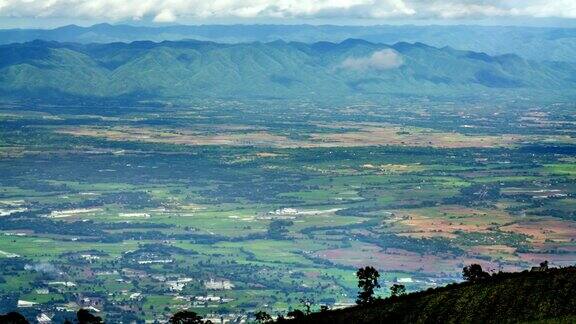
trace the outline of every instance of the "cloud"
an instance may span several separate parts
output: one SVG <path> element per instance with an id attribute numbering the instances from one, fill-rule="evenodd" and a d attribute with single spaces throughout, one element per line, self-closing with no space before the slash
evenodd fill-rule
<path id="1" fill-rule="evenodd" d="M 153 20 L 154 22 L 163 23 L 173 22 L 177 20 L 176 16 L 174 15 L 172 11 L 168 9 L 165 9 L 163 10 L 155 16 Z"/>
<path id="2" fill-rule="evenodd" d="M 400 67 L 403 63 L 403 60 L 400 54 L 393 50 L 389 49 L 385 49 L 383 50 L 377 51 L 366 57 L 354 58 L 347 58 L 340 64 L 340 68 L 359 71 L 378 70 L 378 71 L 392 69 Z"/>
<path id="3" fill-rule="evenodd" d="M 549 17 L 576 18 L 576 1 L 572 0 L 395 0 L 39 0 L 0 0 L 0 17 L 53 18 L 80 18 L 115 21 L 129 19 L 135 20 L 148 19 L 159 22 L 171 22 L 183 19 L 236 18 L 368 18 L 383 19 L 387 18 L 440 19 L 526 16 L 531 17 Z"/>

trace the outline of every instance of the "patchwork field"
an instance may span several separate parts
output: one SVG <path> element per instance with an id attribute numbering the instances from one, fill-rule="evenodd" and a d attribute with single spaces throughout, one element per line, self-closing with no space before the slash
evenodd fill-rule
<path id="1" fill-rule="evenodd" d="M 306 102 L 278 102 L 270 99 L 244 102 L 69 103 L 55 105 L 6 101 L 0 105 L 0 274 L 0 310 L 14 309 L 20 301 L 36 303 L 22 312 L 49 311 L 63 318 L 68 311 L 91 306 L 106 314 L 108 322 L 164 319 L 178 309 L 188 308 L 208 317 L 234 319 L 262 309 L 274 314 L 299 306 L 301 298 L 313 299 L 315 305 L 343 306 L 355 301 L 356 289 L 355 269 L 372 264 L 383 274 L 384 286 L 378 294 L 386 295 L 388 286 L 401 282 L 410 290 L 424 289 L 460 280 L 462 266 L 475 262 L 492 271 L 525 269 L 547 259 L 554 267 L 576 263 L 576 151 L 570 106 L 559 104 L 528 109 L 524 106 L 488 104 L 461 105 L 425 102 L 327 106 Z"/>
<path id="2" fill-rule="evenodd" d="M 180 144 L 187 145 L 203 145 L 246 146 L 285 148 L 357 147 L 376 146 L 404 146 L 450 148 L 481 148 L 508 147 L 523 142 L 535 141 L 541 139 L 533 136 L 508 134 L 495 136 L 487 135 L 468 135 L 456 132 L 441 132 L 430 129 L 382 124 L 347 123 L 338 126 L 332 125 L 318 125 L 322 133 L 302 133 L 298 139 L 288 137 L 282 134 L 275 134 L 265 130 L 246 127 L 234 127 L 230 125 L 224 125 L 216 128 L 216 134 L 213 129 L 193 131 L 184 128 L 172 129 L 141 128 L 133 127 L 69 127 L 57 129 L 56 133 L 78 136 L 100 137 L 116 141 L 134 141 L 154 143 Z M 573 139 L 569 136 L 550 136 L 545 139 L 558 143 L 573 143 Z"/>

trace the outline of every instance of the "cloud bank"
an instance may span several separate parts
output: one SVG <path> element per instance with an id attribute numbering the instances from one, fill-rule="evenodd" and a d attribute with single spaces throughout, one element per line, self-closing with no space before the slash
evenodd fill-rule
<path id="1" fill-rule="evenodd" d="M 300 18 L 329 18 L 374 19 L 397 18 L 422 19 L 448 19 L 502 17 L 537 17 L 576 18 L 576 0 L 571 0 L 0 0 L 0 17 L 39 18 L 78 18 L 109 21 L 150 19 L 156 22 L 175 22 L 186 19 L 235 18 L 277 18 L 281 19 Z"/>
<path id="2" fill-rule="evenodd" d="M 378 70 L 385 70 L 397 68 L 403 64 L 403 60 L 400 54 L 393 50 L 389 49 L 385 49 L 372 53 L 369 57 L 353 58 L 347 58 L 340 64 L 340 68 L 359 71 Z"/>

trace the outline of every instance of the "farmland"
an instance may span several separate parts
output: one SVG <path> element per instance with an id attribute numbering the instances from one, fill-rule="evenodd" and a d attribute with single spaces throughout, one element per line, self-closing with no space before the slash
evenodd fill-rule
<path id="1" fill-rule="evenodd" d="M 324 105 L 308 101 L 267 99 L 239 101 L 228 100 L 137 102 L 81 100 L 48 104 L 28 101 L 0 103 L 0 306 L 3 312 L 14 308 L 20 300 L 37 303 L 23 312 L 52 311 L 62 316 L 81 307 L 95 307 L 111 321 L 136 319 L 149 320 L 165 318 L 178 309 L 189 308 L 209 318 L 237 318 L 262 309 L 274 314 L 299 306 L 299 298 L 312 298 L 316 305 L 339 306 L 354 302 L 356 291 L 355 268 L 372 264 L 382 273 L 385 287 L 401 281 L 411 290 L 420 290 L 460 280 L 461 270 L 465 264 L 480 263 L 490 271 L 523 269 L 546 259 L 555 266 L 576 264 L 576 144 L 573 105 L 484 102 L 461 103 L 423 100 Z"/>

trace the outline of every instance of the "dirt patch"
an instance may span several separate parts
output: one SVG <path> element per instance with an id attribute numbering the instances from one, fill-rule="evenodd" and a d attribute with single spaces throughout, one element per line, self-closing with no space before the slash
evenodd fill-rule
<path id="1" fill-rule="evenodd" d="M 479 263 L 486 269 L 499 269 L 499 264 L 471 257 L 456 257 L 449 255 L 439 255 L 421 254 L 399 249 L 382 249 L 376 245 L 363 243 L 354 243 L 352 247 L 337 249 L 319 251 L 314 254 L 317 257 L 328 260 L 334 263 L 348 266 L 359 267 L 370 265 L 382 271 L 418 272 L 434 275 L 441 275 L 443 274 L 452 275 L 461 273 L 462 266 L 473 263 Z"/>
<path id="2" fill-rule="evenodd" d="M 457 133 L 442 132 L 430 129 L 418 128 L 408 128 L 384 124 L 356 124 L 342 124 L 341 127 L 349 127 L 358 128 L 358 131 L 347 131 L 339 133 L 332 133 L 312 134 L 312 139 L 324 145 L 343 146 L 367 146 L 390 145 L 428 147 L 451 148 L 478 147 L 501 147 L 508 146 L 522 139 L 517 135 L 510 135 L 490 136 L 468 135 Z"/>
<path id="3" fill-rule="evenodd" d="M 295 147 L 296 143 L 283 136 L 276 135 L 263 131 L 240 133 L 230 133 L 212 134 L 198 133 L 187 131 L 180 131 L 143 128 L 120 127 L 114 128 L 100 128 L 73 127 L 58 130 L 58 133 L 80 136 L 103 137 L 110 140 L 121 141 L 136 141 L 158 143 L 190 145 L 196 146 L 209 145 L 244 146 L 283 147 Z"/>
<path id="4" fill-rule="evenodd" d="M 511 217 L 507 213 L 497 210 L 486 211 L 475 209 L 456 206 L 448 206 L 431 209 L 426 209 L 408 212 L 400 210 L 394 212 L 401 219 L 400 223 L 414 230 L 404 234 L 415 237 L 424 237 L 441 236 L 449 238 L 456 237 L 453 233 L 457 231 L 466 232 L 488 232 L 492 230 L 499 224 L 505 224 L 511 221 Z"/>
<path id="5" fill-rule="evenodd" d="M 549 261 L 551 266 L 573 266 L 576 262 L 576 254 L 567 254 L 545 253 L 519 253 L 519 258 L 523 261 L 536 266 L 541 262 L 546 260 Z"/>
<path id="6" fill-rule="evenodd" d="M 576 222 L 556 220 L 550 219 L 551 220 L 529 221 L 525 221 L 501 227 L 500 229 L 504 231 L 524 234 L 530 236 L 534 244 L 543 244 L 547 242 L 563 242 L 561 243 L 571 242 L 576 239 Z"/>
<path id="7" fill-rule="evenodd" d="M 480 246 L 477 246 L 470 248 L 469 252 L 473 253 L 474 254 L 493 255 L 500 254 L 513 254 L 516 250 L 516 248 L 504 245 L 484 245 Z"/>
<path id="8" fill-rule="evenodd" d="M 508 135 L 490 136 L 443 132 L 429 129 L 411 127 L 407 128 L 388 124 L 360 123 L 351 123 L 337 126 L 331 125 L 316 125 L 335 132 L 310 133 L 308 139 L 290 139 L 284 136 L 271 133 L 264 129 L 230 125 L 215 125 L 210 129 L 198 128 L 193 131 L 186 129 L 172 129 L 140 128 L 124 126 L 120 127 L 69 127 L 57 129 L 57 133 L 79 136 L 103 137 L 112 140 L 136 141 L 193 145 L 217 145 L 250 146 L 287 148 L 307 147 L 311 148 L 320 147 L 346 147 L 391 145 L 425 147 L 453 148 L 476 147 L 500 147 L 509 146 L 525 138 L 518 135 Z"/>

